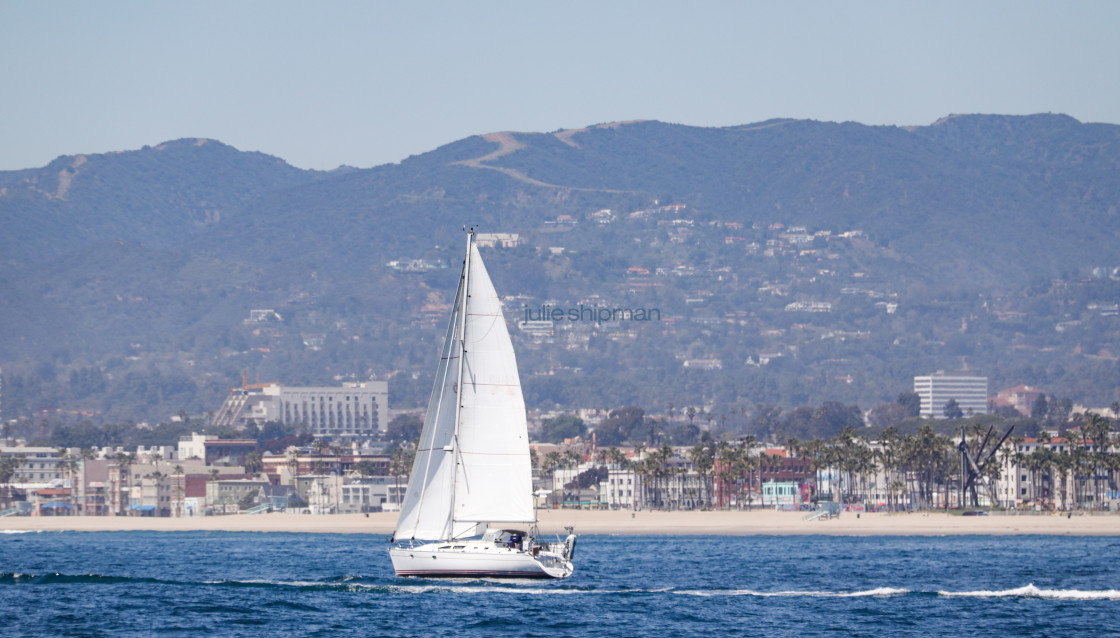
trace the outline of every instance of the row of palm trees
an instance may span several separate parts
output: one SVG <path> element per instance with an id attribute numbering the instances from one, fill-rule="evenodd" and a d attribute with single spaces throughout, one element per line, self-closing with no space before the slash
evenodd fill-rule
<path id="1" fill-rule="evenodd" d="M 1046 507 L 1067 510 L 1086 508 L 1101 509 L 1118 491 L 1117 478 L 1120 474 L 1120 434 L 1116 421 L 1090 414 L 1078 427 L 1066 430 L 1061 437 L 1050 441 L 1050 445 L 1036 445 L 1029 452 L 1020 440 L 1016 441 L 1016 445 L 1005 453 L 1005 458 L 1019 468 L 1029 471 L 1030 492 L 1039 504 Z"/>
<path id="2" fill-rule="evenodd" d="M 849 427 L 830 439 L 786 440 L 785 447 L 790 456 L 805 459 L 812 473 L 813 499 L 836 499 L 850 503 L 882 504 L 886 509 L 930 509 L 968 502 L 959 498 L 965 476 L 957 440 L 937 433 L 928 423 L 912 434 L 888 426 L 872 442 L 861 432 Z M 1062 436 L 1031 447 L 1022 437 L 1009 438 L 989 464 L 983 465 L 980 484 L 1015 483 L 1015 493 L 1004 493 L 1002 505 L 1015 506 L 1020 493 L 1016 476 L 1000 476 L 1004 466 L 1029 473 L 1030 497 L 1038 505 L 1063 509 L 1087 507 L 1102 508 L 1120 489 L 1120 431 L 1116 421 L 1090 414 L 1073 421 Z M 785 457 L 759 451 L 755 437 L 747 436 L 734 440 L 696 444 L 683 455 L 692 465 L 686 469 L 680 456 L 668 445 L 650 449 L 638 445 L 633 459 L 627 459 L 617 447 L 598 451 L 596 462 L 632 472 L 640 477 L 639 503 L 658 508 L 727 506 L 750 507 L 755 493 L 764 494 L 761 480 L 785 467 Z M 571 450 L 549 452 L 540 462 L 541 471 L 548 473 L 558 467 L 578 467 L 584 460 L 583 456 Z M 988 427 L 978 421 L 965 428 L 966 447 L 975 455 Z M 690 472 L 699 476 L 686 495 L 669 487 L 686 485 L 679 477 Z"/>

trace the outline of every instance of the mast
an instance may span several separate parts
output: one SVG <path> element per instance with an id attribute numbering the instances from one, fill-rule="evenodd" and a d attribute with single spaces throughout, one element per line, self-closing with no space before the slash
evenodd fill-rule
<path id="1" fill-rule="evenodd" d="M 463 370 L 466 353 L 466 328 L 467 308 L 470 296 L 469 292 L 471 252 L 474 239 L 474 226 L 467 230 L 468 238 L 461 284 L 462 290 L 460 297 L 459 316 L 459 349 L 458 363 L 454 386 L 456 395 L 453 432 L 451 440 L 451 451 L 454 470 L 450 474 L 450 485 L 451 505 L 446 537 L 453 538 L 455 534 L 454 527 L 455 522 L 456 488 L 455 483 L 457 479 L 458 467 L 462 462 L 458 447 L 458 442 L 463 402 Z"/>

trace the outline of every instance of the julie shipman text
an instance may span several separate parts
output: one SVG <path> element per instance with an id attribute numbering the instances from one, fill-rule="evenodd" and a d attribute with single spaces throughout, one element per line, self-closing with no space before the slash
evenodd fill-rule
<path id="1" fill-rule="evenodd" d="M 656 308 L 613 308 L 591 307 L 581 304 L 577 307 L 571 307 L 566 309 L 547 305 L 542 305 L 539 309 L 525 308 L 525 321 L 588 321 L 595 322 L 618 321 L 646 321 L 655 320 L 660 321 L 661 317 L 660 310 Z"/>

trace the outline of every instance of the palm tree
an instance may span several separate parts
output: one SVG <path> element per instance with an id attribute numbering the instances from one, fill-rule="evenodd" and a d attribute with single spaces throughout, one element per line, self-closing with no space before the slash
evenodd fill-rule
<path id="1" fill-rule="evenodd" d="M 78 454 L 81 465 L 81 478 L 79 482 L 80 489 L 81 503 L 80 509 L 82 514 L 86 514 L 88 505 L 85 491 L 86 487 L 86 462 L 97 458 L 97 450 L 92 447 L 90 448 L 81 448 Z"/>
<path id="2" fill-rule="evenodd" d="M 916 435 L 905 435 L 902 440 L 900 461 L 903 466 L 907 482 L 913 480 L 915 486 L 910 491 L 916 498 L 916 502 L 912 505 L 917 508 L 931 508 L 933 504 L 933 494 L 934 460 L 937 447 L 937 436 L 930 425 L 926 424 L 922 426 Z"/>
<path id="3" fill-rule="evenodd" d="M 655 457 L 657 463 L 656 472 L 660 481 L 663 485 L 658 489 L 658 501 L 660 507 L 665 507 L 663 491 L 668 491 L 668 479 L 672 477 L 673 473 L 672 469 L 669 464 L 673 455 L 673 450 L 668 444 L 662 445 Z"/>
<path id="4" fill-rule="evenodd" d="M 182 465 L 176 464 L 173 469 L 174 475 L 180 478 L 175 482 L 177 494 L 176 509 L 176 517 L 182 517 L 183 502 L 185 487 L 186 476 L 185 475 L 185 470 Z"/>
<path id="5" fill-rule="evenodd" d="M 761 506 L 765 509 L 767 504 L 765 498 L 766 493 L 765 488 L 766 478 L 765 474 L 770 474 L 770 482 L 774 483 L 773 475 L 781 466 L 780 456 L 776 454 L 772 455 L 764 452 L 757 457 L 757 461 L 759 472 L 759 492 L 761 496 Z"/>
<path id="6" fill-rule="evenodd" d="M 820 472 L 825 467 L 824 463 L 825 457 L 825 442 L 819 439 L 814 439 L 805 443 L 800 447 L 804 458 L 809 462 L 809 468 L 813 471 L 814 475 L 812 487 L 812 499 L 817 501 L 820 482 Z"/>
<path id="7" fill-rule="evenodd" d="M 126 488 L 131 487 L 132 478 L 131 475 L 131 465 L 136 461 L 136 453 L 130 453 L 118 452 L 115 457 L 115 462 L 118 467 L 118 475 L 120 478 L 120 485 L 118 485 L 118 495 Z M 124 505 L 123 500 L 119 504 L 122 509 Z"/>
<path id="8" fill-rule="evenodd" d="M 70 486 L 69 493 L 67 497 L 67 515 L 72 515 L 74 508 L 74 498 L 76 490 L 75 486 L 74 475 L 78 468 L 77 456 L 68 452 L 67 448 L 63 447 L 59 447 L 56 452 L 60 459 L 56 466 L 60 470 L 64 473 Z"/>
<path id="9" fill-rule="evenodd" d="M 1091 456 L 1092 475 L 1094 496 L 1093 500 L 1098 509 L 1103 508 L 1103 501 L 1101 493 L 1101 479 L 1107 480 L 1109 462 L 1108 461 L 1109 453 L 1108 449 L 1112 436 L 1112 422 L 1096 414 L 1090 414 L 1089 421 L 1085 426 L 1086 435 L 1092 445 Z"/>
<path id="10" fill-rule="evenodd" d="M 710 446 L 701 443 L 694 446 L 689 450 L 689 457 L 694 465 L 701 480 L 701 493 L 699 496 L 700 503 L 704 503 L 706 498 L 709 505 L 711 491 L 708 487 L 714 463 L 714 458 L 712 450 Z"/>
<path id="11" fill-rule="evenodd" d="M 262 454 L 258 451 L 253 451 L 246 455 L 244 466 L 246 473 L 251 474 L 256 474 L 263 470 Z"/>
<path id="12" fill-rule="evenodd" d="M 1032 471 L 1032 481 L 1035 485 L 1033 491 L 1036 501 L 1041 506 L 1045 507 L 1052 496 L 1053 483 L 1047 476 L 1053 464 L 1053 451 L 1048 447 L 1040 444 L 1028 457 L 1028 466 Z"/>
<path id="13" fill-rule="evenodd" d="M 652 503 L 650 509 L 663 507 L 660 489 L 660 479 L 662 475 L 662 467 L 660 459 L 660 452 L 656 450 L 647 455 L 643 462 L 644 470 L 644 474 L 650 479 L 649 482 L 652 489 Z"/>
<path id="14" fill-rule="evenodd" d="M 857 435 L 853 442 L 853 467 L 857 480 L 858 489 L 857 498 L 867 505 L 871 500 L 868 485 L 868 477 L 879 469 L 877 459 L 865 438 L 861 435 Z"/>
<path id="15" fill-rule="evenodd" d="M 745 477 L 746 501 L 749 510 L 754 502 L 752 494 L 755 490 L 755 471 L 760 469 L 760 460 L 752 453 L 757 441 L 753 435 L 745 435 L 737 440 L 734 456 L 734 469 L 739 480 Z M 741 510 L 743 500 L 742 496 L 744 481 L 738 480 L 737 499 Z M 761 485 L 759 481 L 757 489 L 761 490 Z"/>
<path id="16" fill-rule="evenodd" d="M 897 505 L 893 488 L 895 483 L 894 473 L 899 467 L 899 451 L 901 440 L 901 432 L 893 425 L 884 429 L 879 438 L 881 446 L 877 457 L 884 471 L 887 490 L 887 509 L 893 511 L 897 509 Z"/>
<path id="17" fill-rule="evenodd" d="M 287 450 L 287 463 L 293 482 L 299 472 L 299 466 L 298 449 L 292 447 Z"/>
<path id="18" fill-rule="evenodd" d="M 410 448 L 396 448 L 391 459 L 390 470 L 395 477 L 397 498 L 397 505 L 401 505 L 400 500 L 401 496 L 400 491 L 401 478 L 409 474 L 415 455 L 415 450 Z M 356 466 L 370 465 L 369 461 L 361 461 Z M 362 467 L 362 472 L 368 471 L 366 467 Z"/>
<path id="19" fill-rule="evenodd" d="M 15 473 L 19 468 L 26 457 L 22 452 L 11 456 L 0 457 L 0 483 L 6 483 L 10 482 Z"/>
<path id="20" fill-rule="evenodd" d="M 726 501 L 727 508 L 730 509 L 732 500 L 730 489 L 731 482 L 739 478 L 741 479 L 739 458 L 741 450 L 737 447 L 725 441 L 720 441 L 715 452 L 715 461 L 720 468 L 716 474 L 720 484 L 720 497 Z"/>
<path id="21" fill-rule="evenodd" d="M 542 476 L 547 475 L 549 478 L 549 486 L 552 491 L 549 497 L 555 499 L 554 495 L 556 490 L 554 472 L 555 469 L 560 466 L 562 456 L 558 451 L 554 450 L 549 452 L 541 459 L 539 468 Z"/>
<path id="22" fill-rule="evenodd" d="M 841 498 L 846 502 L 852 496 L 855 470 L 857 465 L 857 455 L 855 439 L 856 435 L 853 427 L 847 426 L 832 439 L 832 445 L 837 454 L 838 468 L 843 477 L 844 493 Z"/>

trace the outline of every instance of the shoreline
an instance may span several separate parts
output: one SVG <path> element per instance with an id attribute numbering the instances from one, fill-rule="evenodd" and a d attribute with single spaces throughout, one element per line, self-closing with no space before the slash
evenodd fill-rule
<path id="1" fill-rule="evenodd" d="M 667 511 L 539 510 L 539 530 L 545 534 L 562 534 L 566 526 L 574 526 L 576 534 L 637 535 L 818 535 L 861 536 L 1029 535 L 1120 536 L 1120 516 L 1112 514 L 1074 515 L 997 514 L 971 517 L 935 512 L 901 513 L 862 513 L 846 512 L 836 519 L 805 521 L 803 512 L 779 512 L 771 510 L 737 511 Z M 30 531 L 185 531 L 276 532 L 311 533 L 355 533 L 390 536 L 394 530 L 398 513 L 388 513 L 322 515 L 276 513 L 185 518 L 117 517 L 7 517 L 0 520 L 0 531 L 10 533 Z"/>

